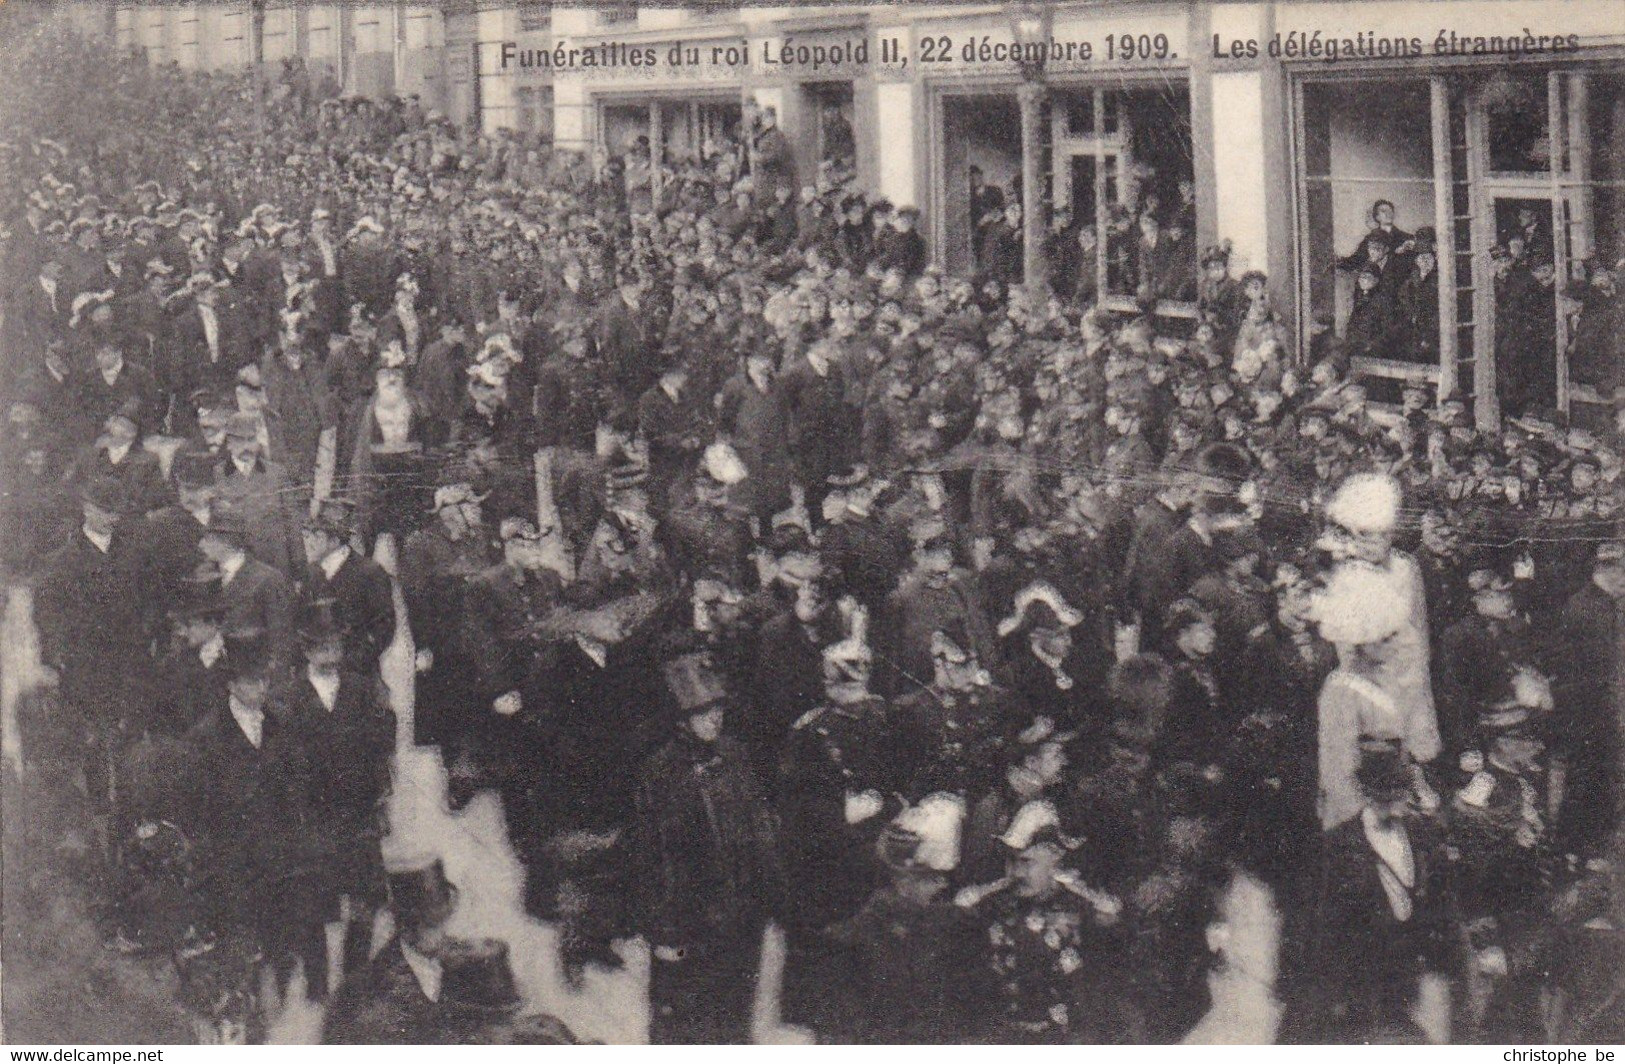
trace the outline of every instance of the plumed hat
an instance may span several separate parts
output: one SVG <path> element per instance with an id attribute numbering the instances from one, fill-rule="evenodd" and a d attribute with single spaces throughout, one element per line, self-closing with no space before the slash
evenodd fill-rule
<path id="1" fill-rule="evenodd" d="M 1083 621 L 1084 616 L 1069 604 L 1061 593 L 1049 582 L 1040 580 L 1032 583 L 1018 591 L 1014 598 L 1012 614 L 998 622 L 997 631 L 1000 636 L 1007 636 L 1018 630 L 1028 619 L 1028 613 L 1036 605 L 1045 606 L 1058 624 L 1066 628 L 1073 628 Z"/>
<path id="2" fill-rule="evenodd" d="M 719 441 L 708 446 L 705 450 L 702 463 L 703 470 L 711 479 L 724 486 L 733 486 L 745 480 L 748 475 L 748 471 L 736 450 L 728 443 Z"/>
<path id="3" fill-rule="evenodd" d="M 1082 841 L 1067 836 L 1062 832 L 1060 817 L 1055 805 L 1049 799 L 1037 799 L 1028 802 L 1019 809 L 1004 834 L 999 837 L 999 841 L 1012 850 L 1019 852 L 1038 845 L 1051 844 L 1063 850 L 1073 850 Z"/>
<path id="4" fill-rule="evenodd" d="M 1351 476 L 1339 487 L 1326 507 L 1326 516 L 1331 522 L 1355 534 L 1382 533 L 1392 531 L 1397 523 L 1402 497 L 1399 483 L 1389 475 L 1377 473 L 1358 473 Z"/>
<path id="5" fill-rule="evenodd" d="M 1322 637 L 1332 644 L 1358 646 L 1380 643 L 1401 631 L 1409 619 L 1409 605 L 1406 585 L 1394 574 L 1362 562 L 1345 562 L 1334 570 L 1324 588 L 1311 597 L 1309 616 L 1319 627 Z"/>
<path id="6" fill-rule="evenodd" d="M 917 804 L 903 810 L 894 822 L 897 827 L 918 836 L 921 841 L 915 855 L 917 865 L 939 872 L 950 872 L 959 865 L 961 833 L 966 811 L 964 799 L 957 795 L 939 792 L 930 795 Z"/>

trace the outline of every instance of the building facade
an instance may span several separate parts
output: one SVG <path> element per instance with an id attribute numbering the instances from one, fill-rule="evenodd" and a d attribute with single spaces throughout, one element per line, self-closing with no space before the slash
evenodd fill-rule
<path id="1" fill-rule="evenodd" d="M 414 94 L 468 128 L 513 130 L 563 149 L 620 153 L 642 138 L 664 163 L 703 156 L 719 138 L 751 128 L 769 108 L 791 143 L 799 182 L 810 183 L 825 160 L 848 159 L 864 189 L 922 209 L 933 257 L 953 271 L 972 267 L 972 175 L 1018 197 L 1034 178 L 1043 205 L 1097 231 L 1099 248 L 1137 238 L 1132 220 L 1154 208 L 1183 254 L 1228 239 L 1232 273 L 1260 270 L 1302 353 L 1319 321 L 1341 331 L 1350 317 L 1356 281 L 1348 253 L 1361 247 L 1377 200 L 1393 204 L 1397 229 L 1433 232 L 1440 299 L 1438 348 L 1421 362 L 1363 358 L 1358 368 L 1375 379 L 1420 379 L 1469 401 L 1482 419 L 1503 414 L 1497 364 L 1506 361 L 1495 278 L 1501 249 L 1521 230 L 1552 262 L 1557 283 L 1549 298 L 1555 405 L 1564 410 L 1601 399 L 1566 380 L 1567 320 L 1560 289 L 1594 260 L 1625 255 L 1625 5 L 1614 0 L 1383 0 L 1333 5 L 1306 0 L 1018 4 L 563 6 L 457 0 L 439 4 L 264 4 L 262 53 L 266 64 L 296 55 L 352 92 Z M 255 4 L 119 6 L 108 30 L 154 59 L 211 69 L 254 61 Z M 1132 297 L 1101 253 L 1097 286 L 1107 303 Z M 1189 291 L 1168 290 L 1158 307 L 1171 318 L 1191 314 Z M 1043 69 L 1023 50 L 1040 15 Z"/>

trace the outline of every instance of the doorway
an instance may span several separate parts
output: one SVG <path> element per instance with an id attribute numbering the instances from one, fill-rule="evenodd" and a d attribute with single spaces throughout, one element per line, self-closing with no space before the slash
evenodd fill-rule
<path id="1" fill-rule="evenodd" d="M 1553 202 L 1549 199 L 1497 195 L 1490 198 L 1497 241 L 1491 253 L 1495 268 L 1495 351 L 1497 392 L 1503 416 L 1517 417 L 1533 413 L 1553 416 L 1558 408 L 1559 361 L 1557 268 L 1553 258 Z"/>

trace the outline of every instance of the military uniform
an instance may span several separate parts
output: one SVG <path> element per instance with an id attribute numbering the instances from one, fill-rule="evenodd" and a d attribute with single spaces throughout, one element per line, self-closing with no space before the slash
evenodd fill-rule
<path id="1" fill-rule="evenodd" d="M 875 831 L 891 817 L 880 812 L 855 825 L 848 823 L 845 811 L 846 796 L 872 790 L 881 795 L 893 814 L 897 811 L 895 793 L 904 784 L 897 771 L 905 755 L 898 740 L 899 733 L 883 699 L 872 696 L 855 705 L 823 704 L 796 720 L 786 742 L 780 769 L 780 808 L 785 841 L 783 848 L 788 875 L 801 886 L 789 903 L 794 907 L 797 922 L 814 929 L 849 916 L 874 888 L 875 865 L 872 855 Z"/>
<path id="2" fill-rule="evenodd" d="M 1121 984 L 1117 982 L 1122 946 L 1094 906 L 1063 887 L 1049 898 L 1025 898 L 1007 889 L 988 902 L 987 929 L 988 959 L 1000 1007 L 999 1040 L 1019 1043 L 1062 1044 L 1139 1041 L 1121 1001 Z"/>

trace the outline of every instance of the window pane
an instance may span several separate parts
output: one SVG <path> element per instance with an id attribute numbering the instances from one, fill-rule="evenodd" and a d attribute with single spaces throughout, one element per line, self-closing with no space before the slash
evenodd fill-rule
<path id="1" fill-rule="evenodd" d="M 1431 93 L 1426 80 L 1338 81 L 1303 86 L 1304 243 L 1311 317 L 1317 324 L 1310 357 L 1325 357 L 1339 344 L 1349 357 L 1437 365 L 1439 305 L 1431 128 Z"/>
<path id="2" fill-rule="evenodd" d="M 1548 113 L 1547 79 L 1545 73 L 1517 74 L 1499 72 L 1483 82 L 1479 91 L 1486 110 L 1490 170 L 1497 172 L 1547 172 L 1550 166 L 1551 148 L 1548 133 Z"/>

